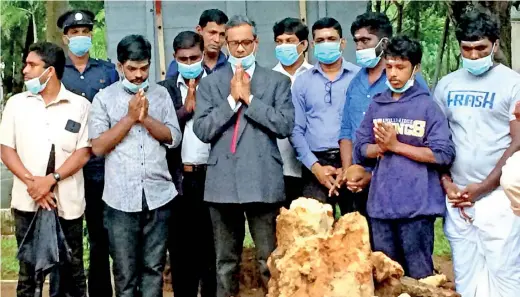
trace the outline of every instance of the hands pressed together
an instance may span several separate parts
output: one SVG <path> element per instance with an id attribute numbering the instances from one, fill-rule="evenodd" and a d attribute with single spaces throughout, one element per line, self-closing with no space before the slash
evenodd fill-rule
<path id="1" fill-rule="evenodd" d="M 128 113 L 129 118 L 135 123 L 142 123 L 146 119 L 148 115 L 148 111 L 149 103 L 144 93 L 144 90 L 140 89 L 132 98 L 129 102 Z"/>
<path id="2" fill-rule="evenodd" d="M 250 97 L 251 93 L 250 88 L 250 80 L 249 76 L 245 71 L 243 67 L 240 64 L 236 66 L 235 74 L 231 80 L 231 95 L 236 102 L 241 101 L 248 106 L 250 103 Z"/>
<path id="3" fill-rule="evenodd" d="M 383 157 L 383 154 L 388 151 L 394 151 L 399 142 L 397 139 L 397 135 L 394 126 L 390 123 L 385 123 L 379 122 L 374 124 L 373 130 L 376 143 L 379 148 L 379 157 Z"/>

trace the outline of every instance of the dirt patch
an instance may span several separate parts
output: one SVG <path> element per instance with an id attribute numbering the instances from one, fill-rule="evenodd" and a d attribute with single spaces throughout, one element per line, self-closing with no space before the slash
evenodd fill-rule
<path id="1" fill-rule="evenodd" d="M 453 267 L 453 263 L 450 257 L 446 256 L 434 256 L 434 264 L 435 270 L 437 273 L 441 273 L 447 276 L 448 281 L 444 286 L 443 284 L 443 288 L 448 289 L 455 290 L 454 275 Z"/>

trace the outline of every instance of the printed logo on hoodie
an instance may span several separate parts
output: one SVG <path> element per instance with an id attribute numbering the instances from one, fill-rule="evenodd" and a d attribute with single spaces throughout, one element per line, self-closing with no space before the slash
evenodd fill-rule
<path id="1" fill-rule="evenodd" d="M 422 120 L 416 120 L 401 118 L 377 118 L 379 119 L 373 119 L 374 126 L 377 122 L 382 123 L 391 123 L 396 131 L 397 135 L 403 135 L 417 137 L 421 138 L 424 137 L 426 125 L 426 121 Z"/>

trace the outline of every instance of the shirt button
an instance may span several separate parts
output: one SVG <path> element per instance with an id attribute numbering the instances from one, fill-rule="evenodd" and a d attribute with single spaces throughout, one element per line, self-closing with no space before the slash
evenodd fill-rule
<path id="1" fill-rule="evenodd" d="M 85 97 L 85 93 L 81 93 L 83 97 L 84 95 Z"/>
<path id="2" fill-rule="evenodd" d="M 370 95 L 367 95 L 367 98 L 370 98 Z"/>
<path id="3" fill-rule="evenodd" d="M 83 80 L 84 78 L 85 77 L 81 75 L 80 78 L 81 79 Z"/>

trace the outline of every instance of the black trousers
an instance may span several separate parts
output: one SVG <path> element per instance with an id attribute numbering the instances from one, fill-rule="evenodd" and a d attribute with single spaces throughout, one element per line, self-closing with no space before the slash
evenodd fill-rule
<path id="1" fill-rule="evenodd" d="M 86 297 L 86 281 L 84 273 L 83 256 L 83 217 L 80 218 L 71 220 L 59 219 L 66 239 L 71 251 L 72 257 L 71 262 L 66 262 L 59 265 L 51 272 L 50 279 L 50 297 Z M 33 265 L 24 262 L 20 262 L 19 276 L 17 288 L 17 297 L 35 297 L 35 293 L 38 292 L 40 297 L 42 292 L 42 287 L 36 288 L 35 270 Z M 36 212 L 25 212 L 13 209 L 13 214 L 15 225 L 15 236 L 19 247 L 26 233 Z"/>
<path id="2" fill-rule="evenodd" d="M 270 277 L 270 273 L 267 266 L 267 259 L 274 250 L 276 245 L 276 218 L 282 205 L 275 203 L 252 203 L 242 204 L 210 203 L 210 213 L 213 226 L 214 240 L 215 244 L 217 269 L 217 297 L 224 297 L 237 296 L 239 289 L 239 277 L 241 257 L 245 232 L 245 216 L 247 219 L 256 250 L 256 259 L 258 263 L 264 289 L 267 288 L 267 284 Z"/>
<path id="3" fill-rule="evenodd" d="M 115 282 L 116 297 L 163 297 L 163 273 L 166 260 L 166 252 L 168 228 L 171 212 L 171 207 L 169 203 L 152 211 L 148 209 L 143 194 L 143 210 L 139 212 L 129 212 L 119 211 L 105 204 L 104 223 L 108 231 L 110 254 L 113 260 L 113 271 Z"/>
<path id="4" fill-rule="evenodd" d="M 88 177 L 85 174 L 85 195 L 86 203 L 85 216 L 88 232 L 88 238 L 90 247 L 88 277 L 88 290 L 89 296 L 110 297 L 113 295 L 110 270 L 108 234 L 103 224 L 104 203 L 102 198 L 104 187 L 104 181 L 102 176 Z"/>
<path id="5" fill-rule="evenodd" d="M 329 190 L 321 184 L 312 172 L 308 168 L 303 168 L 302 176 L 303 182 L 303 196 L 316 199 L 322 202 L 331 204 L 336 214 L 335 204 L 339 206 L 341 215 L 352 212 L 358 211 L 366 217 L 366 207 L 368 195 L 368 188 L 359 193 L 353 193 L 344 187 L 339 189 L 339 196 L 328 197 Z M 314 152 L 319 162 L 322 166 L 328 165 L 337 168 L 343 167 L 342 166 L 339 150 L 330 150 L 332 151 L 320 152 Z"/>
<path id="6" fill-rule="evenodd" d="M 291 208 L 290 207 L 291 202 L 301 197 L 302 197 L 303 191 L 303 185 L 302 178 L 298 177 L 288 176 L 284 176 L 285 191 L 286 197 L 286 203 L 283 205 L 287 208 Z"/>
<path id="7" fill-rule="evenodd" d="M 216 297 L 216 281 L 215 254 L 211 221 L 208 207 L 204 202 L 204 186 L 206 174 L 204 170 L 195 172 L 184 172 L 182 185 L 184 194 L 175 198 L 172 203 L 172 215 L 170 220 L 168 249 L 169 253 L 172 278 L 172 285 L 174 296 L 187 297 L 197 297 L 200 283 L 201 297 Z"/>

